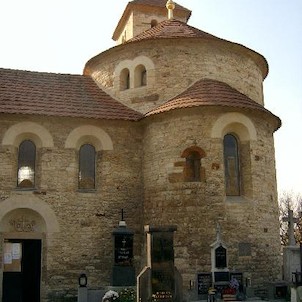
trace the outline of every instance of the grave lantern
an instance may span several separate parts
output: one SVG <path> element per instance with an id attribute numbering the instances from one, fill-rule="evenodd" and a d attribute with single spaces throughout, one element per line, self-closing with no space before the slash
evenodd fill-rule
<path id="1" fill-rule="evenodd" d="M 86 274 L 82 273 L 79 277 L 78 281 L 79 283 L 79 287 L 86 287 L 87 285 L 87 278 Z"/>

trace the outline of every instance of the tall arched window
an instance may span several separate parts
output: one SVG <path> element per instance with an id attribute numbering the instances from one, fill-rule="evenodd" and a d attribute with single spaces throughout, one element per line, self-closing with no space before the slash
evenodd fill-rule
<path id="1" fill-rule="evenodd" d="M 89 144 L 86 144 L 82 145 L 79 151 L 79 173 L 78 177 L 79 189 L 95 189 L 95 164 L 96 152 L 94 146 L 93 146 Z"/>
<path id="2" fill-rule="evenodd" d="M 135 73 L 134 71 L 135 77 L 134 75 L 135 83 L 135 87 L 147 86 L 147 73 L 146 69 L 144 65 L 140 64 L 135 69 Z"/>
<path id="3" fill-rule="evenodd" d="M 238 141 L 235 136 L 231 134 L 224 135 L 223 147 L 224 145 L 224 156 L 225 174 L 226 196 L 238 196 L 241 194 L 240 189 L 240 163 L 239 156 Z"/>
<path id="4" fill-rule="evenodd" d="M 17 187 L 22 188 L 34 188 L 35 184 L 35 171 L 36 151 L 36 147 L 34 143 L 32 141 L 28 140 L 24 140 L 19 146 L 18 155 L 18 164 L 17 183 Z"/>
<path id="5" fill-rule="evenodd" d="M 126 90 L 130 88 L 130 73 L 128 68 L 125 68 L 121 71 L 120 76 L 120 90 Z"/>

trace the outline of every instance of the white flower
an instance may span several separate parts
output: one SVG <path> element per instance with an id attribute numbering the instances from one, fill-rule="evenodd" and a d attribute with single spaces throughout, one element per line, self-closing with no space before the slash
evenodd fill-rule
<path id="1" fill-rule="evenodd" d="M 113 301 L 117 299 L 119 297 L 118 293 L 112 290 L 110 290 L 106 292 L 102 299 L 102 302 L 106 301 L 110 300 L 108 301 Z"/>

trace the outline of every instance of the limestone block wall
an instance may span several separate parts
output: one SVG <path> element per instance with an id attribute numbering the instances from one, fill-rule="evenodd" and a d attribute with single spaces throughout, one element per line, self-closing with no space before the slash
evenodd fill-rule
<path id="1" fill-rule="evenodd" d="M 26 116 L 2 115 L 0 131 L 0 167 L 1 171 L 0 192 L 0 202 L 1 216 L 5 210 L 9 216 L 11 205 L 16 205 L 13 213 L 20 216 L 23 208 L 27 208 L 39 215 L 41 221 L 46 221 L 51 212 L 59 227 L 55 232 L 47 230 L 44 234 L 32 232 L 22 232 L 18 235 L 25 239 L 34 236 L 42 239 L 43 253 L 41 293 L 43 297 L 42 301 L 49 301 L 61 295 L 66 297 L 75 295 L 77 291 L 77 279 L 80 273 L 86 272 L 89 280 L 89 286 L 94 288 L 110 284 L 111 272 L 113 261 L 113 239 L 111 234 L 121 218 L 121 209 L 124 209 L 125 217 L 128 227 L 134 230 L 134 251 L 136 268 L 140 269 L 140 259 L 142 230 L 142 200 L 143 196 L 142 187 L 141 162 L 142 154 L 142 130 L 135 122 L 89 120 L 81 119 Z M 37 163 L 36 190 L 16 190 L 17 160 L 17 145 L 3 145 L 3 140 L 10 128 L 28 120 L 46 129 L 53 139 L 53 147 L 37 147 Z M 86 126 L 95 127 L 107 133 L 112 141 L 112 150 L 98 150 L 96 168 L 96 191 L 82 192 L 78 190 L 78 151 L 74 148 L 66 148 L 65 144 L 70 134 L 75 129 Z M 14 229 L 4 229 L 0 221 L 1 239 L 14 236 Z M 34 139 L 38 137 L 24 129 L 24 139 L 28 135 Z M 86 133 L 89 138 L 93 137 L 94 133 Z"/>
<path id="2" fill-rule="evenodd" d="M 129 16 L 126 22 L 124 27 L 121 31 L 121 33 L 116 42 L 119 44 L 123 43 L 134 36 L 133 35 L 134 27 L 133 29 L 134 15 L 132 11 Z"/>
<path id="3" fill-rule="evenodd" d="M 118 45 L 126 41 L 149 29 L 157 24 L 167 19 L 167 10 L 162 8 L 158 9 L 157 7 L 144 7 L 144 10 L 135 10 L 130 12 L 127 20 L 125 20 L 124 24 L 120 26 L 119 31 L 115 34 L 117 34 L 116 40 Z M 174 13 L 174 18 L 183 22 L 187 21 L 188 14 L 186 11 L 176 10 Z"/>
<path id="4" fill-rule="evenodd" d="M 176 111 L 151 117 L 147 119 L 144 140 L 144 179 L 145 191 L 144 210 L 145 224 L 172 224 L 178 227 L 175 237 L 176 264 L 182 275 L 185 287 L 190 280 L 194 280 L 196 272 L 211 271 L 211 251 L 210 246 L 216 239 L 216 226 L 218 221 L 222 231 L 222 239 L 228 248 L 229 262 L 229 268 L 244 272 L 246 277 L 250 277 L 254 287 L 262 286 L 264 282 L 275 280 L 280 277 L 280 251 L 277 196 L 276 191 L 274 153 L 272 134 L 272 126 L 263 122 L 263 117 L 258 117 L 253 113 L 242 112 L 252 123 L 256 129 L 256 137 L 244 143 L 246 150 L 242 164 L 249 164 L 249 173 L 251 177 L 244 181 L 249 189 L 247 194 L 236 197 L 225 197 L 224 170 L 222 137 L 216 138 L 211 136 L 212 129 L 219 118 L 228 113 L 224 110 L 205 108 L 196 108 Z M 204 150 L 206 156 L 201 159 L 201 164 L 204 169 L 205 179 L 199 182 L 172 181 L 171 175 L 183 173 L 183 169 L 179 162 L 186 160 L 181 157 L 182 151 L 191 146 L 196 146 Z"/>
<path id="5" fill-rule="evenodd" d="M 126 44 L 110 49 L 90 60 L 86 65 L 84 73 L 92 76 L 94 80 L 110 94 L 131 108 L 144 113 L 161 104 L 184 91 L 196 81 L 203 78 L 215 79 L 226 83 L 257 102 L 263 105 L 263 65 L 265 61 L 262 57 L 244 47 L 224 41 L 218 41 L 206 39 L 191 39 L 187 39 L 143 41 Z M 120 74 L 116 69 L 121 62 L 127 62 L 129 70 L 134 69 L 135 59 L 143 56 L 153 61 L 154 69 L 147 69 L 147 86 L 135 87 L 130 85 L 130 89 L 120 89 Z M 130 83 L 134 74 L 130 73 Z"/>

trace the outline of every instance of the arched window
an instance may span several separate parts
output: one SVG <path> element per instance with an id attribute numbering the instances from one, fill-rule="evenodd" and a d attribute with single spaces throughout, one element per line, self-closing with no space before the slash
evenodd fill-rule
<path id="1" fill-rule="evenodd" d="M 147 73 L 146 69 L 144 65 L 138 65 L 135 69 L 135 73 L 134 71 L 135 77 L 135 87 L 147 86 Z"/>
<path id="2" fill-rule="evenodd" d="M 201 164 L 201 158 L 205 157 L 205 152 L 200 148 L 196 146 L 195 146 L 188 148 L 182 153 L 182 157 L 185 158 L 184 175 L 184 181 L 189 182 L 199 182 L 203 180 L 204 178 L 204 169 L 202 169 Z"/>
<path id="3" fill-rule="evenodd" d="M 96 152 L 94 146 L 93 146 L 89 144 L 86 144 L 82 145 L 79 151 L 79 168 L 78 183 L 79 189 L 95 189 L 95 164 Z"/>
<path id="4" fill-rule="evenodd" d="M 199 153 L 197 152 L 192 152 L 186 157 L 185 170 L 185 180 L 194 182 L 195 181 L 200 181 L 200 175 L 201 161 L 201 157 Z"/>
<path id="5" fill-rule="evenodd" d="M 17 187 L 20 188 L 34 188 L 35 184 L 35 170 L 36 152 L 36 148 L 35 144 L 31 141 L 29 140 L 25 140 L 19 145 L 18 156 L 18 162 L 17 183 Z"/>
<path id="6" fill-rule="evenodd" d="M 129 69 L 127 68 L 125 68 L 121 71 L 120 76 L 120 90 L 126 90 L 130 88 L 130 76 Z"/>
<path id="7" fill-rule="evenodd" d="M 238 196 L 241 194 L 240 189 L 240 164 L 239 159 L 238 140 L 233 134 L 228 134 L 224 136 L 223 146 L 224 148 L 224 162 L 225 174 L 226 196 Z"/>

